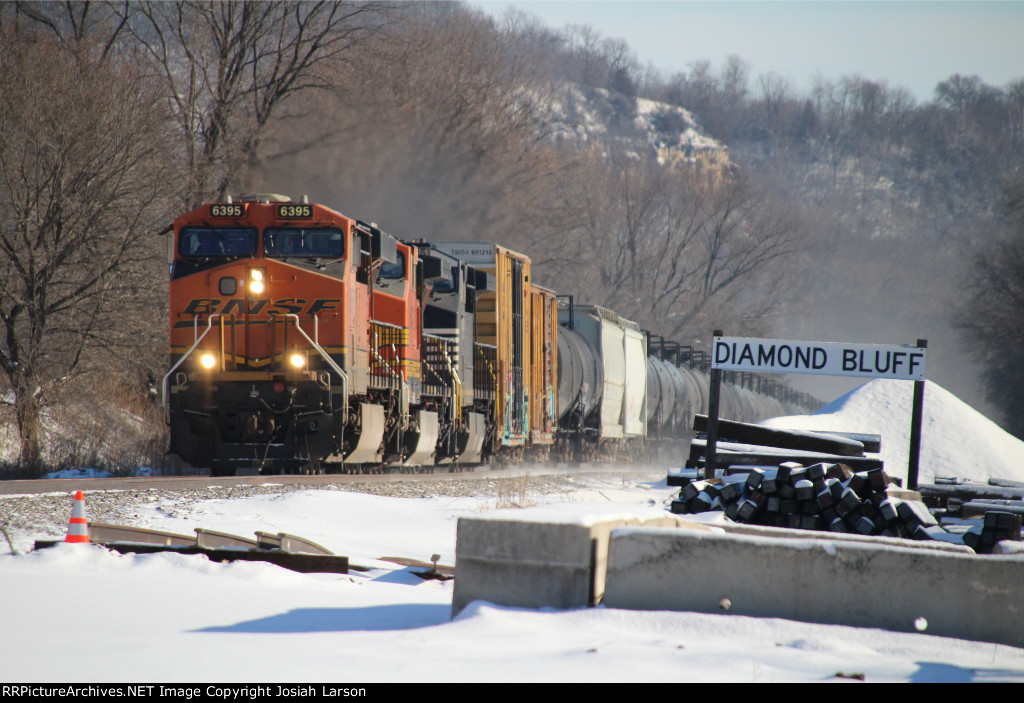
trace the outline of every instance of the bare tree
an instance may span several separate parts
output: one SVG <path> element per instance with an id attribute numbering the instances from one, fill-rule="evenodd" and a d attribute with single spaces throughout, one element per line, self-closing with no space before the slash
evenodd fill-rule
<path id="1" fill-rule="evenodd" d="M 333 87 L 332 73 L 350 50 L 375 29 L 379 14 L 388 10 L 387 4 L 328 2 L 261 2 L 196 0 L 173 2 L 149 2 L 124 7 L 136 16 L 128 25 L 133 37 L 162 76 L 184 140 L 185 158 L 190 176 L 186 191 L 187 204 L 193 205 L 213 197 L 222 197 L 259 161 L 261 143 L 269 123 L 290 99 L 308 92 Z"/>
<path id="2" fill-rule="evenodd" d="M 853 150 L 856 142 L 853 119 L 855 96 L 855 88 L 852 81 L 845 79 L 837 83 L 821 80 L 815 85 L 814 94 L 818 109 L 820 133 L 817 140 L 819 148 L 824 154 L 832 173 L 832 187 L 837 187 L 838 174 L 841 164 Z"/>
<path id="3" fill-rule="evenodd" d="M 883 132 L 891 143 L 898 149 L 902 148 L 905 142 L 907 131 L 916 106 L 916 100 L 911 92 L 906 87 L 898 87 L 889 91 L 882 117 Z"/>
<path id="4" fill-rule="evenodd" d="M 698 169 L 687 166 L 675 170 L 627 157 L 617 157 L 609 168 L 596 154 L 578 190 L 564 195 L 566 208 L 578 212 L 575 226 L 547 239 L 546 254 L 534 260 L 544 270 L 556 269 L 582 297 L 614 309 L 648 327 L 677 339 L 694 338 L 717 324 L 746 330 L 787 302 L 781 285 L 791 260 L 800 247 L 802 232 L 790 215 L 771 204 L 770 198 L 744 177 L 730 176 L 710 168 Z"/>
<path id="5" fill-rule="evenodd" d="M 778 144 L 783 135 L 786 113 L 786 106 L 790 99 L 791 88 L 787 80 L 775 72 L 769 72 L 758 76 L 757 82 L 760 95 L 758 101 L 758 107 L 762 117 L 764 128 L 769 136 L 771 146 Z"/>
<path id="6" fill-rule="evenodd" d="M 747 96 L 750 67 L 748 62 L 736 54 L 729 54 L 720 70 L 720 80 L 727 103 L 731 106 L 735 106 Z"/>
<path id="7" fill-rule="evenodd" d="M 1024 77 L 1013 79 L 1006 87 L 1006 92 L 1010 125 L 1011 141 L 1014 147 L 1019 147 L 1024 141 Z"/>
<path id="8" fill-rule="evenodd" d="M 936 99 L 959 114 L 963 113 L 977 101 L 981 95 L 983 82 L 978 75 L 966 76 L 955 74 L 949 78 L 938 83 L 935 89 Z"/>
<path id="9" fill-rule="evenodd" d="M 4 327 L 0 345 L 0 367 L 13 393 L 17 428 L 21 439 L 20 463 L 25 472 L 40 470 L 44 440 L 41 414 L 49 402 L 79 376 L 100 368 L 108 370 L 115 361 L 104 354 L 140 340 L 132 312 L 161 294 L 164 276 L 154 277 L 152 235 L 168 216 L 166 183 L 175 179 L 167 145 L 167 121 L 159 100 L 136 71 L 121 63 L 103 59 L 104 46 L 73 45 L 43 38 L 31 43 L 16 40 L 6 33 L 0 37 L 0 204 L 6 216 L 0 222 L 0 321 Z"/>
<path id="10" fill-rule="evenodd" d="M 264 177 L 269 182 L 277 172 L 288 173 L 293 188 L 334 204 L 355 216 L 372 217 L 395 234 L 453 239 L 492 239 L 516 247 L 523 241 L 516 223 L 526 206 L 535 217 L 545 216 L 544 181 L 559 167 L 541 146 L 549 130 L 542 121 L 552 88 L 547 78 L 549 48 L 520 40 L 520 23 L 514 15 L 498 22 L 481 12 L 456 4 L 428 3 L 406 9 L 353 55 L 352 81 L 331 96 L 311 96 L 306 116 L 286 129 L 278 122 Z M 295 133 L 317 135 L 298 144 Z"/>
<path id="11" fill-rule="evenodd" d="M 604 39 L 599 31 L 591 25 L 571 24 L 565 27 L 563 32 L 568 50 L 569 62 L 567 69 L 569 80 L 593 87 L 602 87 L 607 74 L 607 67 L 603 59 L 602 50 Z"/>
<path id="12" fill-rule="evenodd" d="M 9 36 L 21 35 L 29 37 L 42 36 L 68 44 L 76 44 L 87 40 L 102 47 L 101 55 L 105 57 L 112 52 L 124 36 L 131 13 L 129 2 L 111 2 L 74 0 L 38 2 L 19 0 L 0 5 L 0 24 L 10 32 Z"/>
<path id="13" fill-rule="evenodd" d="M 1024 343 L 1024 182 L 1018 180 L 1010 187 L 1006 198 L 1009 224 L 1000 237 L 978 251 L 970 262 L 966 277 L 966 295 L 960 309 L 956 311 L 955 323 L 961 332 L 964 342 L 982 363 L 981 375 L 988 399 L 1003 416 L 1003 426 L 1017 437 L 1024 438 L 1024 360 L 1019 352 Z"/>

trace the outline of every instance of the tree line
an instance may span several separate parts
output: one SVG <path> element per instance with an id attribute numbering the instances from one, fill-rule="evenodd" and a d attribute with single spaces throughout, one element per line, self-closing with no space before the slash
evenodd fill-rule
<path id="1" fill-rule="evenodd" d="M 747 175 L 771 183 L 770 202 L 799 220 L 805 232 L 801 274 L 788 282 L 803 292 L 778 322 L 797 334 L 883 342 L 930 337 L 929 375 L 969 402 L 984 409 L 1017 436 L 1024 437 L 1017 401 L 1024 378 L 1017 351 L 1024 328 L 1021 300 L 1013 294 L 1010 273 L 1020 235 L 1020 163 L 1024 154 L 1024 76 L 996 86 L 976 75 L 954 74 L 936 84 L 931 101 L 919 101 L 907 88 L 859 75 L 815 79 L 809 92 L 801 93 L 776 73 L 755 74 L 744 59 L 732 54 L 717 67 L 704 60 L 668 75 L 640 65 L 620 43 L 578 26 L 558 32 L 539 26 L 533 37 L 552 51 L 551 72 L 562 78 L 687 108 L 707 132 L 722 142 Z"/>

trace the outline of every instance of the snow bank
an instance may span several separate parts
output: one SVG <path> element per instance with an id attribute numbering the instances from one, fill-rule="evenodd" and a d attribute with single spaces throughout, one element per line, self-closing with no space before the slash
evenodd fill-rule
<path id="1" fill-rule="evenodd" d="M 936 476 L 954 476 L 984 483 L 991 477 L 1024 481 L 1024 442 L 1008 434 L 987 418 L 934 382 L 927 381 L 925 389 L 919 483 L 932 483 Z M 913 392 L 913 381 L 874 380 L 833 401 L 811 416 L 787 416 L 764 421 L 762 425 L 780 429 L 838 431 L 880 434 L 882 438 L 880 457 L 884 460 L 887 474 L 905 478 L 907 469 Z"/>

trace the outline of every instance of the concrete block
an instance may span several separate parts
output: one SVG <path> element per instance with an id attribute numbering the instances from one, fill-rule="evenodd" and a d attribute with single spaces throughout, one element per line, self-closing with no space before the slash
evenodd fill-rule
<path id="1" fill-rule="evenodd" d="M 927 634 L 1024 646 L 1024 558 L 1020 556 L 978 556 L 938 549 L 861 543 L 855 540 L 785 539 L 689 530 L 620 528 L 612 532 L 604 604 L 613 608 L 721 613 L 725 603 L 732 614 L 917 632 L 916 624 L 925 622 Z"/>
<path id="2" fill-rule="evenodd" d="M 815 531 L 743 524 L 732 524 L 725 521 L 714 524 L 725 532 L 731 534 L 749 535 L 775 539 L 839 541 L 855 542 L 868 546 L 893 546 L 919 550 L 938 551 L 948 553 L 975 554 L 974 550 L 967 546 L 951 542 L 939 541 L 917 542 L 893 537 L 835 533 L 831 531 Z"/>
<path id="3" fill-rule="evenodd" d="M 518 510 L 503 510 L 459 519 L 457 527 L 456 574 L 453 598 L 453 617 L 473 600 L 484 600 L 501 605 L 535 608 L 548 607 L 563 609 L 585 607 L 599 603 L 603 594 L 609 537 L 613 529 L 626 526 L 665 526 L 688 525 L 696 529 L 710 529 L 677 517 L 660 509 L 631 508 L 620 505 L 561 504 Z"/>

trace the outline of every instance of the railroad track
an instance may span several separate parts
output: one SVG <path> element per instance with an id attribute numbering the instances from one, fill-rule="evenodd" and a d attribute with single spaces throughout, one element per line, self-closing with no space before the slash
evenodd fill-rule
<path id="1" fill-rule="evenodd" d="M 460 480 L 490 480 L 528 475 L 533 477 L 580 473 L 621 473 L 635 469 L 618 465 L 598 464 L 587 464 L 579 466 L 518 465 L 499 469 L 480 469 L 455 473 L 373 474 L 284 475 L 219 477 L 193 476 L 45 479 L 0 481 L 0 495 L 34 495 L 59 492 L 119 490 L 174 489 L 193 489 L 217 486 L 221 487 L 275 485 L 337 485 L 403 483 Z M 637 471 L 656 471 L 662 467 L 638 467 Z"/>

